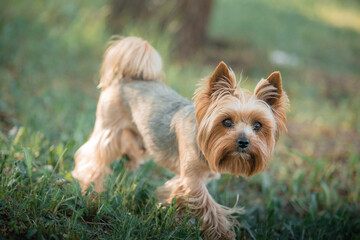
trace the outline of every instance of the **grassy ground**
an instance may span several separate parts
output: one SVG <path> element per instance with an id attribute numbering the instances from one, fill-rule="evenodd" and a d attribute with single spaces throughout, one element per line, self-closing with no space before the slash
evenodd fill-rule
<path id="1" fill-rule="evenodd" d="M 218 202 L 231 207 L 239 195 L 239 206 L 245 206 L 246 214 L 237 217 L 240 223 L 237 233 L 238 239 L 360 239 L 360 97 L 358 93 L 360 86 L 360 5 L 354 1 L 219 0 L 215 4 L 209 29 L 211 41 L 189 61 L 183 63 L 173 57 L 171 35 L 161 34 L 152 27 L 134 26 L 130 25 L 120 34 L 127 35 L 134 34 L 148 39 L 160 52 L 165 61 L 166 82 L 183 95 L 190 98 L 199 79 L 209 74 L 220 60 L 225 60 L 239 76 L 242 72 L 242 86 L 252 89 L 258 80 L 274 70 L 280 70 L 291 102 L 287 135 L 281 138 L 269 169 L 249 179 L 227 175 L 209 184 L 209 190 Z M 158 206 L 154 193 L 157 188 L 173 175 L 150 161 L 134 173 L 123 170 L 123 161 L 113 163 L 114 174 L 108 181 L 108 190 L 99 195 L 90 190 L 82 196 L 77 182 L 72 179 L 70 173 L 74 166 L 73 156 L 77 148 L 86 140 L 92 129 L 98 91 L 96 87 L 102 54 L 111 35 L 106 25 L 106 17 L 110 9 L 106 2 L 90 1 L 57 1 L 30 1 L 3 2 L 0 12 L 0 237 L 9 239 L 28 238 L 62 239 L 116 238 L 123 239 L 195 239 L 201 237 L 198 220 L 188 217 L 176 222 L 175 207 L 164 208 Z M 276 49 L 297 60 L 292 64 L 276 64 L 270 58 Z"/>

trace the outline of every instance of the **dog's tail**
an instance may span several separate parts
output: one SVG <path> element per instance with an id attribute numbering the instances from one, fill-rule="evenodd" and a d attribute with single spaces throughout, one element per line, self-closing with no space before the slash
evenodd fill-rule
<path id="1" fill-rule="evenodd" d="M 118 36 L 114 36 L 113 40 L 111 40 L 103 58 L 103 62 L 101 70 L 101 78 L 98 87 L 100 88 L 104 88 L 110 85 L 114 79 L 118 79 L 119 80 L 126 77 L 134 79 L 153 80 L 161 79 L 163 77 L 162 62 L 160 55 L 148 42 L 140 38 L 134 37 L 129 37 L 123 38 Z"/>

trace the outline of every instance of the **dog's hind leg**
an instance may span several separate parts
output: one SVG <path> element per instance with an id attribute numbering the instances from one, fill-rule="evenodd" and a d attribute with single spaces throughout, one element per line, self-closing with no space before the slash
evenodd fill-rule
<path id="1" fill-rule="evenodd" d="M 123 156 L 127 156 L 128 160 L 129 161 L 125 163 L 125 167 L 133 171 L 137 169 L 141 162 L 146 157 L 145 155 L 146 151 L 144 146 L 143 145 L 141 137 L 139 136 L 133 131 L 129 129 L 125 129 L 122 131 L 121 140 L 121 148 L 122 154 Z"/>
<path id="2" fill-rule="evenodd" d="M 103 192 L 103 181 L 108 174 L 112 174 L 109 166 L 113 160 L 120 156 L 119 139 L 120 134 L 120 130 L 103 129 L 100 131 L 94 131 L 91 136 L 89 140 L 82 146 L 78 150 L 75 155 L 75 161 L 76 165 L 74 170 L 72 173 L 73 177 L 79 180 L 82 190 L 85 191 L 93 181 L 94 183 L 94 190 L 98 192 Z"/>
<path id="3" fill-rule="evenodd" d="M 127 113 L 122 106 L 121 98 L 119 89 L 114 82 L 113 85 L 102 91 L 99 100 L 97 108 L 95 126 L 90 138 L 86 143 L 79 148 L 75 155 L 75 168 L 72 173 L 73 177 L 79 180 L 82 190 L 86 190 L 93 181 L 95 183 L 94 190 L 98 192 L 103 192 L 103 181 L 106 176 L 111 173 L 110 164 L 116 159 L 122 156 L 121 139 L 124 128 L 129 125 L 129 121 L 127 117 Z"/>

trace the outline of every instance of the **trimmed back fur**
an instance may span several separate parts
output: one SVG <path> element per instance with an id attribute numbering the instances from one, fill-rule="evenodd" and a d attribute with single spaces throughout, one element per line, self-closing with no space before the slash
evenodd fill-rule
<path id="1" fill-rule="evenodd" d="M 109 42 L 109 46 L 105 52 L 101 72 L 101 78 L 98 87 L 100 88 L 104 88 L 110 85 L 113 80 L 117 79 L 119 80 L 126 77 L 134 79 L 153 80 L 161 79 L 163 75 L 161 58 L 157 51 L 146 41 L 140 38 L 134 37 L 129 37 L 123 38 L 119 36 L 114 36 L 112 41 Z"/>

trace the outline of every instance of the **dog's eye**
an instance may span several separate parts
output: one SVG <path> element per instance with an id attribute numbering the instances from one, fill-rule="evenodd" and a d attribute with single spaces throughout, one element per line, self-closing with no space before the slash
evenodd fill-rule
<path id="1" fill-rule="evenodd" d="M 223 121 L 222 123 L 225 128 L 229 128 L 233 126 L 233 123 L 231 119 L 229 118 L 228 118 L 224 120 Z"/>
<path id="2" fill-rule="evenodd" d="M 262 126 L 262 124 L 260 122 L 256 121 L 253 123 L 253 130 L 257 132 L 261 130 Z"/>

